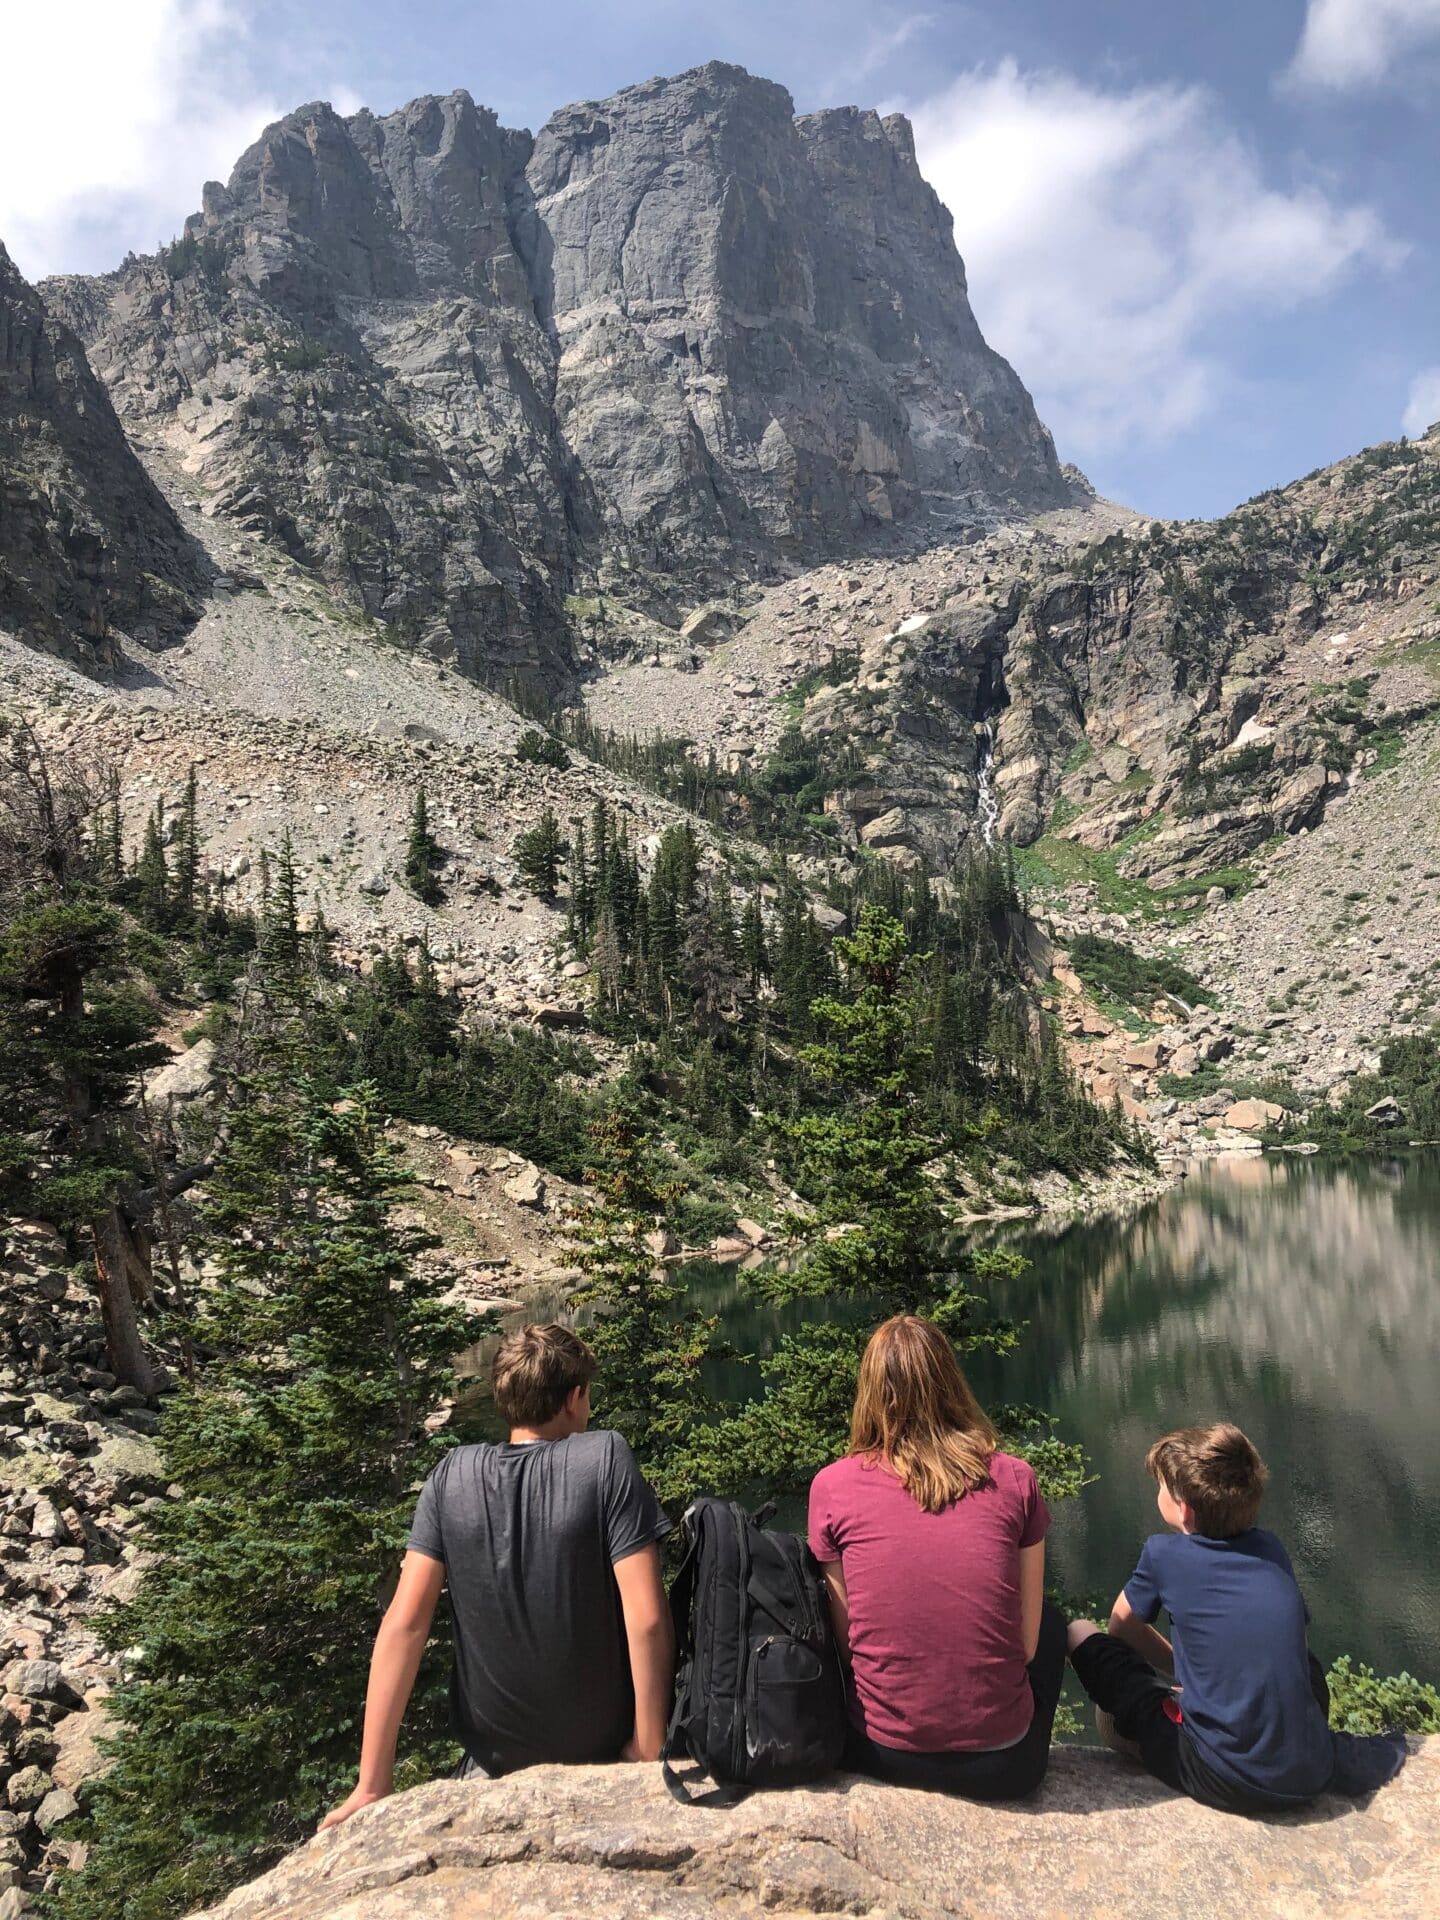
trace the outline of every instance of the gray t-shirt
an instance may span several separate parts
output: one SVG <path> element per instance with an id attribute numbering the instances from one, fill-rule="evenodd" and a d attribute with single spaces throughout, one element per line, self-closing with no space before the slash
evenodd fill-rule
<path id="1" fill-rule="evenodd" d="M 670 1524 L 621 1435 L 599 1429 L 554 1441 L 460 1446 L 443 1457 L 422 1488 L 407 1546 L 445 1564 L 453 1623 L 452 1726 L 469 1754 L 492 1774 L 545 1762 L 614 1761 L 633 1731 L 634 1701 L 622 1610 L 612 1565 L 666 1535 Z"/>

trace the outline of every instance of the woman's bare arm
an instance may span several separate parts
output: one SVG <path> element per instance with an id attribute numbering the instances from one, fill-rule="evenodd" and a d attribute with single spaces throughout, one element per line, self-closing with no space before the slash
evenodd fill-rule
<path id="1" fill-rule="evenodd" d="M 848 1596 L 841 1561 L 822 1562 L 821 1569 L 826 1583 L 832 1627 L 837 1648 L 842 1660 L 848 1665 L 850 1657 L 849 1640 L 849 1609 Z"/>
<path id="2" fill-rule="evenodd" d="M 1019 1550 L 1022 1638 L 1027 1665 L 1034 1657 L 1039 1643 L 1044 1584 L 1045 1547 L 1044 1540 Z"/>
<path id="3" fill-rule="evenodd" d="M 360 1808 L 388 1796 L 393 1789 L 393 1775 L 398 1735 L 446 1576 L 443 1562 L 412 1550 L 405 1555 L 396 1592 L 378 1631 L 371 1660 L 358 1784 L 348 1798 L 325 1817 L 320 1830 L 340 1824 Z"/>

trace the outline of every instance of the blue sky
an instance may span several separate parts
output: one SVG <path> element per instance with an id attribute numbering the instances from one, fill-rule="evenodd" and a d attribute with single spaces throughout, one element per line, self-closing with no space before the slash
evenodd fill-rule
<path id="1" fill-rule="evenodd" d="M 982 6 L 963 0 L 733 0 L 724 8 L 641 0 L 548 0 L 541 6 L 347 0 L 56 0 L 8 24 L 0 91 L 0 233 L 27 274 L 101 269 L 167 238 L 267 120 L 311 97 L 387 110 L 422 92 L 465 87 L 509 124 L 537 127 L 556 106 L 720 56 L 785 83 L 800 109 L 850 103 L 905 110 L 914 119 L 922 166 L 952 210 L 979 321 L 1029 385 L 1064 457 L 1079 462 L 1103 491 L 1156 514 L 1210 514 L 1355 449 L 1440 418 L 1440 281 L 1436 213 L 1440 168 L 1440 0 L 1012 0 Z"/>

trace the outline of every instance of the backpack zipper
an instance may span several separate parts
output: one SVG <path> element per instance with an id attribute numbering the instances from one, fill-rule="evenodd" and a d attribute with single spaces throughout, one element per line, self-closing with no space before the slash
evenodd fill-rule
<path id="1" fill-rule="evenodd" d="M 749 1631 L 742 1633 L 741 1664 L 738 1678 L 736 1708 L 731 1727 L 731 1779 L 742 1780 L 745 1759 L 745 1718 L 748 1702 L 750 1668 Z M 744 1521 L 732 1506 L 726 1512 L 736 1532 L 738 1549 L 739 1579 L 739 1617 L 743 1623 L 747 1618 L 749 1574 L 750 1570 L 748 1540 Z"/>

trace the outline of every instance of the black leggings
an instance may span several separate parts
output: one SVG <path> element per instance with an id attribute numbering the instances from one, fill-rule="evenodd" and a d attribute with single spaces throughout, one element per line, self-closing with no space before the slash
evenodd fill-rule
<path id="1" fill-rule="evenodd" d="M 921 1753 L 881 1746 L 851 1727 L 843 1763 L 847 1769 L 896 1785 L 923 1788 L 982 1801 L 1018 1799 L 1034 1793 L 1041 1784 L 1048 1762 L 1051 1733 L 1064 1678 L 1066 1661 L 1066 1621 L 1056 1607 L 1044 1605 L 1036 1654 L 1027 1669 L 1035 1703 L 1030 1728 L 1016 1744 L 997 1750 Z"/>

